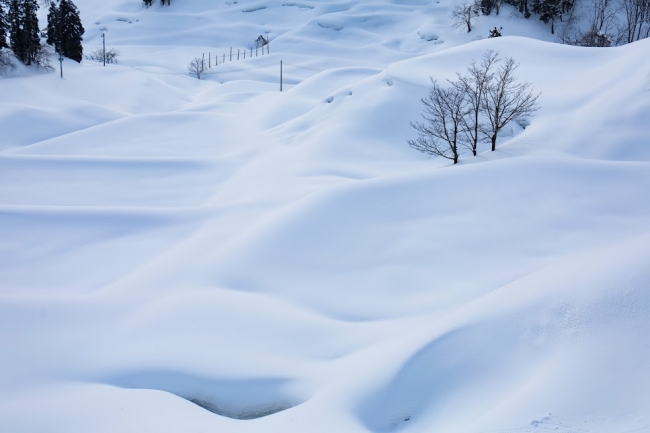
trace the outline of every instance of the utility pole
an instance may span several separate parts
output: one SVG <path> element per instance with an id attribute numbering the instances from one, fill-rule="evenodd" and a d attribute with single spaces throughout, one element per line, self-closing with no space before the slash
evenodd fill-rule
<path id="1" fill-rule="evenodd" d="M 105 40 L 105 33 L 102 33 L 103 47 L 103 66 L 107 65 L 106 64 L 106 57 Z"/>
<path id="2" fill-rule="evenodd" d="M 63 59 L 64 61 L 64 57 L 60 52 L 59 55 L 58 59 L 60 63 L 60 77 L 63 78 L 62 65 Z"/>
<path id="3" fill-rule="evenodd" d="M 283 64 L 281 59 L 280 70 L 280 90 L 282 93 L 283 89 Z"/>

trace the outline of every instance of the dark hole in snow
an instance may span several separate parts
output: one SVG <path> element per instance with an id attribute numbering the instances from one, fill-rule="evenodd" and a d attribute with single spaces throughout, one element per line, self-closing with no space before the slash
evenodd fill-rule
<path id="1" fill-rule="evenodd" d="M 241 12 L 248 13 L 254 12 L 258 11 L 263 10 L 267 8 L 267 6 L 255 6 L 257 7 L 253 7 L 246 9 L 245 9 Z"/>
<path id="2" fill-rule="evenodd" d="M 107 383 L 120 387 L 130 389 L 150 389 L 168 392 L 191 402 L 209 411 L 218 415 L 240 420 L 252 420 L 273 414 L 301 404 L 304 400 L 288 389 L 293 382 L 289 379 L 279 378 L 233 379 L 219 379 L 204 377 L 183 373 L 166 371 L 133 373 L 109 379 Z"/>
<path id="3" fill-rule="evenodd" d="M 189 401 L 215 414 L 239 420 L 249 420 L 256 419 L 276 413 L 294 407 L 291 405 L 281 405 L 253 408 L 242 411 L 233 412 L 225 409 L 213 402 L 196 398 L 185 398 Z"/>

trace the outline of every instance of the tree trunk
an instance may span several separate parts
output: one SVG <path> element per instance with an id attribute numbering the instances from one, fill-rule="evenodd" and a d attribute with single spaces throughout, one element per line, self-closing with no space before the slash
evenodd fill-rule
<path id="1" fill-rule="evenodd" d="M 491 150 L 495 152 L 496 146 L 497 135 L 495 133 L 491 138 L 491 143 L 492 145 Z"/>

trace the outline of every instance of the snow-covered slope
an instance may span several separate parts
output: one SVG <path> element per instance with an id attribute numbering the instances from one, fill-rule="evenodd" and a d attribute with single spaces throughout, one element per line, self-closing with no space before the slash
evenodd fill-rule
<path id="1" fill-rule="evenodd" d="M 449 25 L 451 2 L 335 1 L 174 1 L 172 7 L 143 9 L 133 0 L 79 1 L 89 50 L 99 45 L 101 31 L 122 54 L 119 65 L 64 62 L 64 77 L 25 70 L 0 82 L 0 432 L 339 432 L 526 432 L 538 430 L 604 432 L 650 430 L 650 140 L 650 64 L 646 61 L 650 40 L 612 49 L 584 49 L 553 44 L 544 30 L 504 14 L 479 20 L 475 31 L 467 35 Z M 406 146 L 432 76 L 440 81 L 453 77 L 490 48 L 519 61 L 518 76 L 541 92 L 540 109 L 527 129 L 509 126 L 495 153 L 484 147 L 478 157 L 464 156 L 457 167 L 423 156 Z M 247 47 L 261 34 L 271 37 L 270 53 L 214 66 L 200 82 L 186 74 L 191 58 Z M 503 26 L 508 37 L 474 40 L 495 25 Z M 283 64 L 284 92 L 279 91 L 280 60 Z"/>

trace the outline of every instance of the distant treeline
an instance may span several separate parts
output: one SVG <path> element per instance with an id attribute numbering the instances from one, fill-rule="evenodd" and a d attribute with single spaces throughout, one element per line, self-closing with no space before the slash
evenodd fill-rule
<path id="1" fill-rule="evenodd" d="M 616 46 L 650 37 L 650 0 L 486 0 L 462 0 L 454 9 L 452 17 L 457 25 L 467 28 L 468 33 L 472 28 L 472 19 L 481 15 L 499 14 L 502 4 L 511 4 L 525 18 L 537 17 L 550 26 L 551 33 L 558 35 L 558 42 L 574 45 L 596 47 Z"/>
<path id="2" fill-rule="evenodd" d="M 143 3 L 145 7 L 149 7 L 153 5 L 154 0 L 143 0 Z M 160 0 L 160 2 L 161 6 L 168 5 L 170 5 L 171 0 Z"/>

